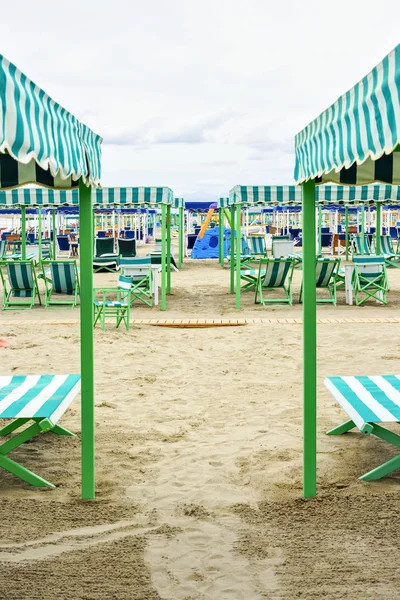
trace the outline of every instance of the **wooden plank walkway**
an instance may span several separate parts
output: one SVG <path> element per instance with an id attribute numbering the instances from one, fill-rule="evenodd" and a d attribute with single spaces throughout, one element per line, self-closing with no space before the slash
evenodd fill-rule
<path id="1" fill-rule="evenodd" d="M 165 327 L 190 328 L 237 326 L 266 324 L 303 325 L 302 319 L 278 318 L 265 318 L 221 319 L 217 318 L 213 319 L 201 318 L 175 319 L 143 319 L 131 319 L 131 325 L 144 325 Z M 335 318 L 325 319 L 321 318 L 316 320 L 318 325 L 331 324 L 343 324 L 347 325 L 358 324 L 400 324 L 400 318 Z M 79 324 L 79 320 L 34 320 L 2 321 L 0 318 L 0 327 L 15 327 L 31 325 L 38 326 L 45 324 L 48 325 L 70 325 Z"/>

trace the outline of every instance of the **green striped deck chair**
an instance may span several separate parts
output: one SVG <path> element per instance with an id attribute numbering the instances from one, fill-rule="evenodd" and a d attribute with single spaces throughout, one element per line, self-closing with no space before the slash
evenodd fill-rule
<path id="1" fill-rule="evenodd" d="M 114 252 L 114 239 L 110 236 L 105 238 L 95 238 L 95 255 L 93 259 L 93 272 L 99 272 L 106 271 L 111 272 L 118 271 L 120 267 L 120 256 Z"/>
<path id="2" fill-rule="evenodd" d="M 386 295 L 389 289 L 384 256 L 361 256 L 353 258 L 354 265 L 353 284 L 353 289 L 357 307 L 368 300 L 373 299 L 380 303 L 387 304 Z"/>
<path id="3" fill-rule="evenodd" d="M 266 303 L 288 303 L 292 306 L 292 281 L 294 266 L 294 262 L 292 258 L 273 258 L 269 259 L 260 259 L 255 295 L 255 304 L 261 303 L 264 307 Z M 283 289 L 285 296 L 280 298 L 266 298 L 264 294 L 268 292 L 276 291 L 278 289 Z"/>
<path id="4" fill-rule="evenodd" d="M 395 253 L 392 246 L 392 240 L 390 235 L 381 235 L 380 238 L 381 252 L 385 258 L 385 262 L 387 266 L 392 266 L 400 269 L 400 254 Z"/>
<path id="5" fill-rule="evenodd" d="M 45 284 L 45 297 L 44 304 L 45 308 L 50 307 L 69 306 L 72 308 L 76 306 L 78 297 L 80 293 L 79 277 L 77 264 L 75 260 L 67 260 L 63 261 L 42 261 L 43 274 L 39 275 L 39 279 L 43 279 Z"/>
<path id="6" fill-rule="evenodd" d="M 118 248 L 118 254 L 122 257 L 136 257 L 136 239 L 132 238 L 122 239 L 124 238 L 118 238 L 117 242 Z"/>
<path id="7" fill-rule="evenodd" d="M 34 306 L 37 297 L 41 305 L 41 300 L 33 260 L 6 261 L 2 263 L 7 274 L 7 278 L 1 267 L 0 270 L 0 277 L 2 281 L 3 288 L 2 305 L 2 310 L 7 310 L 31 308 Z"/>
<path id="8" fill-rule="evenodd" d="M 329 294 L 329 297 L 317 297 L 317 303 L 333 303 L 336 307 L 336 293 L 338 280 L 341 284 L 341 277 L 339 274 L 340 258 L 316 258 L 316 288 L 327 290 Z M 303 282 L 301 285 L 299 301 L 301 303 L 302 301 L 303 287 Z"/>
<path id="9" fill-rule="evenodd" d="M 324 384 L 351 419 L 327 432 L 327 435 L 341 435 L 357 427 L 363 435 L 374 435 L 400 449 L 400 435 L 388 430 L 382 426 L 382 422 L 393 425 L 400 422 L 400 375 L 385 375 L 383 376 L 339 376 L 326 378 Z M 359 477 L 364 481 L 371 481 L 379 479 L 400 468 L 400 454 Z"/>
<path id="10" fill-rule="evenodd" d="M 74 436 L 71 432 L 57 424 L 80 390 L 80 375 L 66 375 L 0 376 L 0 418 L 10 420 L 0 431 L 0 437 L 15 433 L 0 445 L 0 467 L 33 486 L 42 487 L 46 486 L 55 487 L 52 483 L 34 473 L 8 457 L 9 453 L 34 437 L 49 431 L 59 435 Z M 16 433 L 21 427 L 25 427 L 20 432 Z M 39 446 L 34 444 L 37 451 Z"/>
<path id="11" fill-rule="evenodd" d="M 94 304 L 94 319 L 93 326 L 99 321 L 101 328 L 105 331 L 105 321 L 108 316 L 116 319 L 116 328 L 118 328 L 121 322 L 124 322 L 127 331 L 129 331 L 130 323 L 131 290 L 132 286 L 131 278 L 120 275 L 118 279 L 118 288 L 94 288 L 95 297 Z M 113 299 L 108 298 L 112 293 Z"/>
<path id="12" fill-rule="evenodd" d="M 153 302 L 153 273 L 151 267 L 152 261 L 152 257 L 136 257 L 132 258 L 121 258 L 121 266 L 125 277 L 131 281 L 131 305 L 136 298 L 152 308 Z M 125 274 L 124 267 L 129 267 L 129 275 Z M 148 269 L 142 269 L 148 265 Z M 135 272 L 135 265 L 137 269 Z"/>
<path id="13" fill-rule="evenodd" d="M 255 256 L 261 256 L 266 257 L 267 255 L 266 243 L 265 236 L 261 235 L 250 235 L 246 237 L 247 244 L 249 248 L 250 255 Z"/>
<path id="14" fill-rule="evenodd" d="M 352 256 L 368 255 L 367 256 L 371 254 L 371 249 L 368 236 L 366 235 L 363 236 L 359 234 L 353 235 L 352 240 L 351 249 L 352 247 Z"/>
<path id="15" fill-rule="evenodd" d="M 247 258 L 241 262 L 240 272 L 241 284 L 241 292 L 253 291 L 256 289 L 258 277 L 260 263 L 259 262 L 260 259 L 255 259 Z"/>

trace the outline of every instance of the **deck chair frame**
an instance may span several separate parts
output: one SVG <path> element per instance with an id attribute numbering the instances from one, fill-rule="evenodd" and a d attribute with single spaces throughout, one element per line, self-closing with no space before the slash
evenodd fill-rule
<path id="1" fill-rule="evenodd" d="M 363 258 L 359 256 L 353 258 L 355 266 L 353 276 L 353 289 L 355 301 L 358 307 L 368 300 L 375 300 L 380 303 L 387 304 L 386 295 L 389 289 L 384 257 L 368 257 L 364 264 L 371 267 L 370 272 L 360 270 L 359 267 L 363 267 Z M 372 268 L 378 269 L 376 271 L 372 271 Z"/>
<path id="2" fill-rule="evenodd" d="M 101 300 L 95 299 L 93 303 L 94 317 L 93 324 L 94 328 L 99 321 L 101 328 L 105 332 L 106 318 L 111 317 L 116 318 L 116 329 L 123 322 L 127 331 L 129 331 L 130 325 L 131 290 L 131 282 L 128 277 L 120 276 L 119 279 L 118 287 L 108 288 L 94 288 L 95 295 L 100 294 Z M 107 295 L 111 293 L 116 295 L 116 300 L 108 300 Z"/>
<path id="3" fill-rule="evenodd" d="M 340 259 L 338 256 L 337 258 L 317 258 L 316 263 L 316 289 L 326 289 L 329 293 L 329 298 L 316 297 L 316 303 L 332 303 L 335 307 L 337 303 L 337 288 L 345 284 L 340 273 L 339 275 Z M 303 287 L 303 281 L 301 285 L 299 297 L 299 302 L 302 303 Z M 325 265 L 327 270 L 332 266 L 332 271 L 323 273 Z"/>
<path id="4" fill-rule="evenodd" d="M 392 243 L 390 235 L 381 235 L 380 238 L 381 251 L 385 259 L 385 264 L 389 267 L 400 268 L 400 254 L 396 254 L 393 250 Z"/>
<path id="5" fill-rule="evenodd" d="M 80 289 L 79 274 L 77 264 L 75 260 L 64 260 L 60 261 L 56 260 L 50 260 L 46 261 L 42 261 L 42 267 L 43 273 L 38 276 L 38 279 L 43 279 L 45 286 L 45 291 L 44 308 L 51 308 L 63 306 L 69 306 L 73 308 L 76 306 L 78 298 L 80 294 Z M 55 291 L 54 286 L 53 275 L 50 277 L 45 273 L 48 268 L 52 274 L 52 264 L 63 265 L 70 265 L 74 271 L 75 281 L 75 286 L 71 288 L 71 292 L 62 293 L 62 292 Z M 62 299 L 57 300 L 52 298 L 55 295 L 61 295 L 61 294 L 65 296 L 70 295 L 72 300 Z"/>
<path id="6" fill-rule="evenodd" d="M 257 282 L 255 290 L 255 296 L 254 300 L 255 304 L 262 304 L 262 306 L 272 303 L 287 303 L 292 305 L 293 301 L 292 294 L 292 282 L 294 267 L 294 262 L 292 258 L 268 258 L 259 260 L 259 269 L 257 277 Z M 265 298 L 263 294 L 266 290 L 276 290 L 281 288 L 286 296 L 283 298 Z M 267 276 L 271 278 L 267 281 L 271 285 L 265 285 Z M 283 265 L 283 273 L 279 271 L 279 267 Z M 277 267 L 278 272 L 274 274 L 274 270 Z M 272 274 L 271 272 L 272 265 Z"/>
<path id="7" fill-rule="evenodd" d="M 35 305 L 35 301 L 37 296 L 40 305 L 42 304 L 33 260 L 25 260 L 9 261 L 0 261 L 0 277 L 2 281 L 3 288 L 2 303 L 2 310 L 21 310 L 31 308 Z M 25 266 L 27 269 L 27 273 L 20 276 L 29 279 L 29 274 L 31 275 L 32 285 L 25 284 L 25 287 L 20 286 L 18 287 L 10 282 L 10 269 L 17 267 L 21 269 Z M 12 298 L 26 298 L 29 300 L 16 301 Z M 3 271 L 4 266 L 7 272 L 8 284 Z M 25 294 L 29 291 L 29 295 Z"/>

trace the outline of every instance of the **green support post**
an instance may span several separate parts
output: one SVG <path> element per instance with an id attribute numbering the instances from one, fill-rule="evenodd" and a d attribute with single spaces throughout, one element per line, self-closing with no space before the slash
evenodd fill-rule
<path id="1" fill-rule="evenodd" d="M 303 494 L 305 498 L 316 496 L 316 416 L 317 412 L 316 379 L 316 280 L 315 227 L 315 182 L 312 180 L 302 184 L 303 245 Z"/>
<path id="2" fill-rule="evenodd" d="M 41 207 L 37 207 L 38 225 L 38 240 L 39 244 L 37 245 L 39 246 L 38 251 L 38 262 L 39 266 L 41 266 L 42 258 L 42 212 Z"/>
<path id="3" fill-rule="evenodd" d="M 93 224 L 92 189 L 86 186 L 81 178 L 79 182 L 80 249 L 80 323 L 81 345 L 81 451 L 82 473 L 82 499 L 95 499 L 95 431 L 94 408 L 94 352 L 93 329 Z"/>
<path id="4" fill-rule="evenodd" d="M 179 242 L 178 263 L 178 267 L 181 268 L 183 263 L 184 247 L 184 207 L 182 206 L 183 207 L 179 207 Z"/>
<path id="5" fill-rule="evenodd" d="M 22 241 L 21 248 L 21 254 L 22 260 L 26 260 L 26 208 L 25 206 L 21 206 L 21 243 Z"/>
<path id="6" fill-rule="evenodd" d="M 161 251 L 162 249 L 161 258 L 161 310 L 166 310 L 167 271 L 167 235 L 166 230 L 167 208 L 167 204 L 162 204 L 161 209 L 162 209 L 161 220 L 161 238 L 162 242 Z"/>
<path id="7" fill-rule="evenodd" d="M 167 231 L 167 294 L 171 294 L 171 206 L 167 204 L 167 217 L 166 221 Z"/>
<path id="8" fill-rule="evenodd" d="M 376 207 L 376 222 L 375 243 L 375 253 L 376 255 L 380 255 L 381 251 L 381 242 L 380 238 L 381 234 L 381 203 L 377 202 Z"/>
<path id="9" fill-rule="evenodd" d="M 230 293 L 233 294 L 234 292 L 234 277 L 235 273 L 234 269 L 235 247 L 235 240 L 234 236 L 235 232 L 235 205 L 230 206 L 230 227 L 231 231 L 230 242 Z"/>
<path id="10" fill-rule="evenodd" d="M 218 220 L 218 229 L 219 227 L 218 236 L 218 244 L 219 258 L 219 262 L 222 267 L 224 267 L 224 216 L 224 212 L 223 208 L 219 207 Z"/>
<path id="11" fill-rule="evenodd" d="M 322 251 L 322 207 L 318 205 L 318 254 L 320 255 Z"/>
<path id="12" fill-rule="evenodd" d="M 52 210 L 52 226 L 53 238 L 52 242 L 53 250 L 52 252 L 53 260 L 56 260 L 57 254 L 57 245 L 56 216 L 56 210 L 54 207 Z"/>
<path id="13" fill-rule="evenodd" d="M 237 203 L 236 208 L 236 245 L 235 243 L 236 249 L 236 309 L 239 310 L 241 302 L 240 268 L 241 264 L 241 205 Z"/>
<path id="14" fill-rule="evenodd" d="M 362 254 L 364 254 L 364 250 L 365 230 L 365 206 L 366 205 L 362 204 L 361 209 L 361 244 Z"/>
<path id="15" fill-rule="evenodd" d="M 348 225 L 349 225 L 348 220 L 348 206 L 346 206 L 345 209 L 345 258 L 347 262 L 349 257 L 348 248 L 349 244 Z"/>

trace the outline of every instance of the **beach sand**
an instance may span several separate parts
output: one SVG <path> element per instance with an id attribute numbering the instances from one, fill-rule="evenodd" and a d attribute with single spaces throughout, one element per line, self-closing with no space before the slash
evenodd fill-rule
<path id="1" fill-rule="evenodd" d="M 322 384 L 326 375 L 399 373 L 399 324 L 389 322 L 400 316 L 400 273 L 396 268 L 389 271 L 391 289 L 387 308 L 372 302 L 362 307 L 344 305 L 344 292 L 338 294 L 339 306 L 319 306 L 318 317 L 329 322 L 318 325 L 318 498 L 306 501 L 302 500 L 302 325 L 283 322 L 287 319 L 301 319 L 302 308 L 297 301 L 302 272 L 296 271 L 294 285 L 295 306 L 255 307 L 252 294 L 243 295 L 241 311 L 234 310 L 234 297 L 229 294 L 229 273 L 215 263 L 186 261 L 181 272 L 172 274 L 173 287 L 166 312 L 134 304 L 131 319 L 247 318 L 283 320 L 269 323 L 255 322 L 239 327 L 180 329 L 133 324 L 129 333 L 110 322 L 106 332 L 95 329 L 97 500 L 80 501 L 80 405 L 78 397 L 64 416 L 61 423 L 78 434 L 74 439 L 45 434 L 13 452 L 15 459 L 56 484 L 56 490 L 35 490 L 0 469 L 1 568 L 0 599 L 169 600 L 240 600 L 308 598 L 398 598 L 400 581 L 397 516 L 399 511 L 400 473 L 395 473 L 379 482 L 364 484 L 357 477 L 396 454 L 394 447 L 356 432 L 328 439 L 324 432 L 347 418 Z M 75 373 L 80 371 L 79 309 L 34 310 L 0 313 L 0 337 L 10 342 L 11 350 L 0 349 L 1 374 Z M 116 274 L 95 274 L 95 286 L 115 284 Z M 369 323 L 349 322 L 369 318 Z"/>

